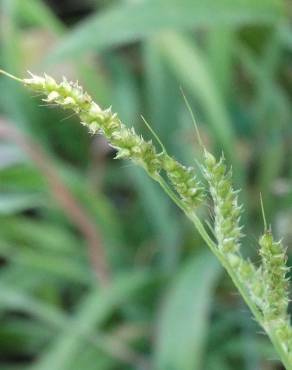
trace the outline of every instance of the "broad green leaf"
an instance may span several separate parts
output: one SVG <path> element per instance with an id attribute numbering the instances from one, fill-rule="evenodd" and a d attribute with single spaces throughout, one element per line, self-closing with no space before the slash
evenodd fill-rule
<path id="1" fill-rule="evenodd" d="M 93 370 L 95 369 L 108 370 L 112 369 L 116 361 L 104 354 L 102 350 L 98 350 L 98 349 L 92 346 L 88 346 L 88 344 L 83 344 L 81 351 L 72 356 L 74 358 L 72 362 L 74 365 L 74 370 Z"/>
<path id="2" fill-rule="evenodd" d="M 215 28 L 206 34 L 207 40 L 208 61 L 211 67 L 212 73 L 217 84 L 219 85 L 220 91 L 225 97 L 232 98 L 232 96 L 228 96 L 226 95 L 232 92 L 232 86 L 231 86 L 233 74 L 233 67 L 234 45 L 236 40 L 235 32 L 228 28 Z"/>
<path id="3" fill-rule="evenodd" d="M 29 248 L 22 249 L 10 246 L 9 244 L 5 244 L 1 240 L 0 247 L 0 255 L 16 265 L 27 268 L 30 271 L 43 272 L 43 279 L 45 279 L 46 274 L 57 277 L 77 283 L 90 283 L 94 278 L 93 272 L 91 275 L 89 266 L 83 262 L 66 256 L 56 255 L 42 251 L 33 250 Z"/>
<path id="4" fill-rule="evenodd" d="M 62 34 L 65 28 L 62 24 L 53 13 L 50 9 L 43 1 L 39 0 L 17 0 L 17 17 L 28 22 L 45 27 L 57 34 Z"/>
<path id="5" fill-rule="evenodd" d="M 21 249 L 25 244 L 35 250 L 46 250 L 58 254 L 62 256 L 66 255 L 70 256 L 74 255 L 79 258 L 85 254 L 84 247 L 84 242 L 77 238 L 70 230 L 65 228 L 64 225 L 51 224 L 42 220 L 32 220 L 22 216 L 14 217 L 9 217 L 5 216 L 0 219 L 0 233 L 2 238 L 4 238 L 12 244 L 20 244 Z"/>
<path id="6" fill-rule="evenodd" d="M 111 285 L 103 290 L 93 287 L 85 296 L 77 311 L 73 317 L 69 328 L 60 334 L 51 345 L 51 348 L 47 349 L 43 355 L 35 365 L 30 370 L 72 369 L 72 362 L 77 353 L 82 347 L 82 337 L 91 333 L 93 327 L 98 328 L 104 321 L 108 317 L 120 306 L 125 302 L 133 295 L 144 288 L 149 282 L 153 280 L 154 276 L 146 272 L 133 272 L 123 275 L 117 276 Z"/>
<path id="7" fill-rule="evenodd" d="M 36 289 L 44 284 L 44 279 L 47 284 L 52 283 L 53 285 L 56 280 L 55 276 L 51 276 L 51 280 L 48 275 L 44 278 L 44 272 L 42 271 L 31 270 L 28 272 L 27 266 L 21 266 L 17 264 L 12 263 L 0 269 L 0 280 L 3 285 L 13 286 L 13 287 L 22 291 L 35 291 Z M 0 243 L 3 243 L 2 239 Z M 1 251 L 2 258 L 3 256 Z"/>
<path id="8" fill-rule="evenodd" d="M 175 155 L 176 146 L 173 144 L 177 142 L 177 133 L 180 128 L 178 119 L 180 103 L 183 102 L 181 94 L 177 86 L 177 82 L 173 79 L 170 71 L 166 68 L 167 64 L 164 57 L 161 54 L 161 52 L 154 39 L 150 39 L 143 43 L 143 64 L 145 69 L 144 74 L 144 83 L 145 95 L 147 106 L 147 116 L 146 118 L 157 133 L 168 151 Z"/>
<path id="9" fill-rule="evenodd" d="M 174 74 L 182 85 L 188 89 L 199 102 L 208 120 L 208 122 L 221 145 L 224 151 L 230 158 L 234 157 L 233 142 L 234 144 L 234 129 L 224 102 L 217 87 L 208 64 L 205 56 L 195 43 L 179 34 L 172 32 L 167 32 L 157 38 L 157 44 Z"/>
<path id="10" fill-rule="evenodd" d="M 220 269 L 218 263 L 210 253 L 202 253 L 184 265 L 179 275 L 174 281 L 167 295 L 158 319 L 157 347 L 155 358 L 155 369 L 160 370 L 202 370 L 204 363 L 205 347 L 209 324 L 209 317 L 212 306 L 212 298 L 214 289 L 219 278 Z"/>
<path id="11" fill-rule="evenodd" d="M 46 189 L 45 185 L 45 181 L 32 163 L 20 164 L 18 164 L 11 166 L 5 168 L 0 171 L 0 187 L 1 191 L 9 190 L 17 192 L 23 192 L 25 191 L 29 193 L 35 192 L 39 192 L 44 193 Z M 21 156 L 24 156 L 23 152 Z"/>
<path id="12" fill-rule="evenodd" d="M 37 318 L 41 321 L 50 325 L 54 327 L 63 327 L 66 322 L 66 316 L 52 306 L 42 302 L 35 299 L 31 296 L 26 294 L 19 290 L 13 288 L 13 287 L 0 283 L 0 310 L 2 311 L 8 309 L 14 311 L 20 311 L 25 312 Z"/>
<path id="13" fill-rule="evenodd" d="M 279 1 L 273 0 L 204 0 L 146 0 L 125 4 L 119 4 L 95 15 L 81 23 L 75 30 L 63 38 L 56 48 L 48 56 L 47 60 L 51 62 L 59 61 L 64 58 L 80 55 L 87 51 L 96 51 L 141 40 L 163 30 L 170 29 L 186 29 L 191 30 L 196 27 L 202 27 L 226 24 L 233 26 L 240 26 L 250 24 L 270 24 L 281 20 L 282 7 Z"/>
<path id="14" fill-rule="evenodd" d="M 36 208 L 43 205 L 43 200 L 40 194 L 21 193 L 0 193 L 0 214 L 5 215 L 9 215 L 17 213 L 30 209 Z"/>

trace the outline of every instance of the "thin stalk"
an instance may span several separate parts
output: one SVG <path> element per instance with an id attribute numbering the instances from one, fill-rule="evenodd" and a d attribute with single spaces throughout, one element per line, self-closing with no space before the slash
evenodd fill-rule
<path id="1" fill-rule="evenodd" d="M 247 305 L 250 309 L 256 320 L 264 329 L 268 335 L 275 349 L 278 354 L 280 359 L 287 370 L 292 370 L 292 366 L 286 352 L 284 350 L 280 343 L 279 339 L 272 329 L 266 327 L 263 321 L 261 313 L 250 297 L 248 292 L 228 262 L 220 252 L 218 249 L 216 244 L 210 237 L 204 226 L 198 217 L 195 212 L 189 212 L 182 202 L 170 188 L 163 178 L 159 175 L 153 176 L 150 175 L 153 179 L 157 181 L 166 193 L 185 214 L 190 220 L 194 225 L 197 230 L 212 252 L 218 259 L 225 269 Z"/>
<path id="2" fill-rule="evenodd" d="M 0 70 L 0 74 L 2 74 L 16 81 L 23 83 L 23 80 L 5 71 L 1 69 Z"/>
<path id="3" fill-rule="evenodd" d="M 148 173 L 155 181 L 157 181 L 165 192 L 173 201 L 184 213 L 187 213 L 187 209 L 184 204 L 179 198 L 173 191 L 166 182 L 161 175 L 154 175 L 154 176 Z"/>
<path id="4" fill-rule="evenodd" d="M 286 369 L 287 370 L 292 370 L 292 365 L 290 360 L 287 354 L 284 350 L 276 333 L 274 333 L 273 329 L 270 329 L 270 328 L 263 325 L 262 325 L 267 333 L 273 345 L 277 352 L 282 363 Z"/>

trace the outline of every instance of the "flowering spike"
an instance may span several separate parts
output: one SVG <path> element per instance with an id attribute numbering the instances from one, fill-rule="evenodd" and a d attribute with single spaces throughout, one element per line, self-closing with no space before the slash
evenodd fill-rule
<path id="1" fill-rule="evenodd" d="M 121 158 L 130 159 L 141 165 L 152 175 L 158 174 L 164 169 L 171 183 L 183 201 L 188 209 L 193 208 L 199 204 L 203 198 L 203 190 L 199 183 L 195 177 L 195 172 L 193 168 L 187 168 L 168 156 L 159 138 L 154 135 L 158 140 L 162 148 L 162 153 L 157 153 L 152 141 L 146 141 L 140 136 L 136 134 L 134 128 L 129 129 L 120 121 L 116 113 L 112 113 L 111 106 L 103 111 L 82 88 L 79 84 L 70 82 L 64 77 L 61 83 L 58 84 L 53 78 L 45 74 L 43 78 L 30 73 L 31 78 L 23 80 L 24 84 L 36 91 L 42 93 L 46 96 L 43 100 L 49 103 L 53 103 L 59 105 L 64 109 L 70 109 L 80 116 L 82 125 L 87 126 L 91 135 L 100 132 L 108 139 L 111 146 L 117 150 L 116 158 Z"/>
<path id="2" fill-rule="evenodd" d="M 237 202 L 238 191 L 233 190 L 231 184 L 231 171 L 227 171 L 223 157 L 217 162 L 213 155 L 205 150 L 205 155 L 203 171 L 209 185 L 211 195 L 213 199 L 215 220 L 214 233 L 218 243 L 217 247 L 192 209 L 203 200 L 203 190 L 196 178 L 193 167 L 187 168 L 168 155 L 162 146 L 162 152 L 158 153 L 151 141 L 146 141 L 135 133 L 135 129 L 128 129 L 110 109 L 102 110 L 77 83 L 68 82 L 64 77 L 60 84 L 48 76 L 41 77 L 31 74 L 31 78 L 22 80 L 5 72 L 0 69 L 0 73 L 19 81 L 30 87 L 35 91 L 44 93 L 46 102 L 59 105 L 65 109 L 70 109 L 79 115 L 82 125 L 86 126 L 92 134 L 100 132 L 107 138 L 111 146 L 117 150 L 117 158 L 128 158 L 143 166 L 151 177 L 158 181 L 167 194 L 172 198 L 192 221 L 205 241 L 226 269 L 256 318 L 270 337 L 281 358 L 287 370 L 292 370 L 292 330 L 287 312 L 288 302 L 288 284 L 286 276 L 287 272 L 285 251 L 282 246 L 281 242 L 275 242 L 265 223 L 265 232 L 259 242 L 262 265 L 258 268 L 248 260 L 242 258 L 239 251 L 241 235 L 240 217 L 241 209 Z M 165 171 L 172 186 L 181 198 L 180 200 L 160 175 L 161 171 Z"/>
<path id="3" fill-rule="evenodd" d="M 208 182 L 211 194 L 214 204 L 214 213 L 215 219 L 214 230 L 218 243 L 218 247 L 221 252 L 227 255 L 230 254 L 239 253 L 240 241 L 241 235 L 242 237 L 240 222 L 241 208 L 238 204 L 237 196 L 238 192 L 233 190 L 231 183 L 231 170 L 227 172 L 223 157 L 222 155 L 218 163 L 214 156 L 205 149 L 204 154 L 204 160 L 205 164 L 203 168 L 203 172 Z"/>
<path id="4" fill-rule="evenodd" d="M 204 197 L 204 189 L 196 178 L 195 171 L 192 167 L 186 167 L 178 162 L 174 159 L 165 153 L 163 156 L 163 167 L 171 183 L 175 189 L 187 206 L 190 211 L 197 206 L 203 201 Z"/>
<path id="5" fill-rule="evenodd" d="M 287 314 L 288 304 L 288 289 L 289 285 L 286 276 L 289 270 L 286 265 L 287 258 L 285 249 L 280 241 L 276 242 L 273 237 L 271 230 L 269 229 L 264 232 L 259 241 L 260 247 L 260 255 L 262 260 L 262 264 L 265 284 L 266 295 L 266 303 L 265 314 L 268 319 L 272 319 L 281 317 L 285 318 Z"/>

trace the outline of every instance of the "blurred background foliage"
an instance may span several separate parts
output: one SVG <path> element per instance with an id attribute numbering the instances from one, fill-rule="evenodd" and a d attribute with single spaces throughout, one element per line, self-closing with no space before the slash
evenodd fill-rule
<path id="1" fill-rule="evenodd" d="M 0 370 L 120 370 L 124 369 L 163 370 L 281 370 L 268 339 L 262 335 L 232 285 L 191 225 L 162 192 L 141 170 L 128 163 L 113 160 L 114 152 L 101 137 L 91 137 L 78 123 L 77 118 L 59 110 L 41 106 L 41 101 L 14 82 L 1 77 L 0 84 Z M 171 154 L 187 164 L 194 164 L 200 156 L 200 149 L 180 91 L 182 87 L 195 113 L 203 140 L 208 148 L 219 155 L 223 151 L 233 169 L 236 186 L 242 189 L 241 198 L 245 204 L 243 253 L 257 261 L 257 238 L 263 227 L 259 207 L 259 191 L 263 194 L 267 217 L 278 237 L 283 237 L 288 248 L 292 243 L 292 159 L 292 47 L 291 2 L 276 0 L 46 0 L 0 0 L 0 67 L 23 77 L 27 70 L 78 79 L 103 107 L 112 106 L 125 122 L 150 139 L 140 117 L 142 113 L 157 132 Z M 203 218 L 210 217 L 208 207 L 200 210 Z"/>

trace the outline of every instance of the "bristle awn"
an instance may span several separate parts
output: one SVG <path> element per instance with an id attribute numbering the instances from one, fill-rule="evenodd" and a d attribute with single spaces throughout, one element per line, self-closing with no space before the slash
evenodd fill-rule
<path id="1" fill-rule="evenodd" d="M 202 140 L 201 137 L 198 127 L 193 111 L 187 98 L 181 86 L 180 89 L 180 90 L 184 100 L 186 106 L 189 112 L 195 129 L 196 135 L 198 139 L 198 141 L 201 147 L 204 148 L 204 145 Z"/>
<path id="2" fill-rule="evenodd" d="M 145 116 L 141 115 L 142 120 L 146 126 L 158 143 L 160 145 L 162 152 L 166 152 L 166 150 L 158 135 L 147 121 L 144 117 Z"/>

